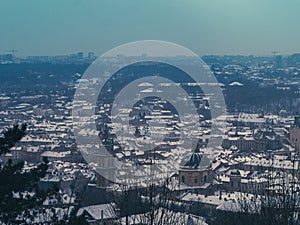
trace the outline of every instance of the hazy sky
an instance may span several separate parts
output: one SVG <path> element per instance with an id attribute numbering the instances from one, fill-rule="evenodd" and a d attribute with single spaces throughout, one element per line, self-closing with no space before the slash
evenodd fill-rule
<path id="1" fill-rule="evenodd" d="M 155 39 L 175 42 L 189 48 L 200 55 L 209 54 L 239 54 L 270 55 L 272 51 L 279 51 L 282 55 L 300 51 L 300 0 L 48 0 L 0 0 L 0 53 L 13 49 L 18 49 L 17 55 L 46 55 L 67 54 L 79 51 L 87 52 L 94 51 L 98 55 L 118 45 L 133 41 L 148 39 Z"/>

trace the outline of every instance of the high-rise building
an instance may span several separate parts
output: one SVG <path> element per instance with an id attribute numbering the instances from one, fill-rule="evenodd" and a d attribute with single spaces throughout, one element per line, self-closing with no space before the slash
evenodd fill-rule
<path id="1" fill-rule="evenodd" d="M 281 55 L 277 55 L 275 58 L 275 67 L 278 68 L 282 68 L 282 56 Z"/>
<path id="2" fill-rule="evenodd" d="M 77 55 L 77 59 L 81 60 L 82 58 L 83 60 L 83 52 L 78 52 Z"/>
<path id="3" fill-rule="evenodd" d="M 96 58 L 94 52 L 88 52 L 88 59 L 90 60 L 94 60 Z"/>

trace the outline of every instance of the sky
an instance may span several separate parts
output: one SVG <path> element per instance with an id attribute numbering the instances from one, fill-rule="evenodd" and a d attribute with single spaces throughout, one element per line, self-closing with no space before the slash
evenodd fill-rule
<path id="1" fill-rule="evenodd" d="M 141 40 L 159 40 L 175 42 L 188 48 L 200 55 L 214 54 L 269 55 L 276 51 L 283 55 L 300 52 L 300 0 L 48 0 L 0 0 L 0 55 L 10 50 L 17 49 L 16 56 L 35 55 L 57 55 L 74 53 L 81 51 L 85 53 L 91 51 L 99 55 L 121 44 Z"/>

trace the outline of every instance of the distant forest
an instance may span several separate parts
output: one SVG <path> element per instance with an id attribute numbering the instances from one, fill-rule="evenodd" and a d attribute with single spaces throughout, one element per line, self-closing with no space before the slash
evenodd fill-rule
<path id="1" fill-rule="evenodd" d="M 236 72 L 229 76 L 221 73 L 216 74 L 217 80 L 224 85 L 223 90 L 228 111 L 231 113 L 240 112 L 240 111 L 257 113 L 263 111 L 266 113 L 277 113 L 285 111 L 290 114 L 300 111 L 299 94 L 299 84 L 290 84 L 296 77 L 290 76 L 285 76 L 279 73 L 264 73 L 258 76 L 261 78 L 254 80 L 243 73 Z M 74 91 L 74 83 L 84 72 L 88 68 L 89 64 L 52 64 L 0 64 L 0 94 L 13 97 L 30 95 L 58 93 L 69 96 L 71 101 Z M 263 81 L 264 78 L 269 78 L 276 79 L 277 76 L 279 81 L 276 84 Z M 233 82 L 239 82 L 244 86 L 229 86 Z M 285 89 L 277 88 L 284 85 Z M 213 73 L 214 69 L 212 65 Z"/>

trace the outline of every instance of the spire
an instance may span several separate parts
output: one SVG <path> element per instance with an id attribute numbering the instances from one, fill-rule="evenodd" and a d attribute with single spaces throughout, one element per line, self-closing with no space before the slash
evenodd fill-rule
<path id="1" fill-rule="evenodd" d="M 195 153 L 200 153 L 200 146 L 201 146 L 199 142 L 199 140 L 195 149 L 194 152 Z"/>
<path id="2" fill-rule="evenodd" d="M 294 118 L 294 126 L 300 128 L 300 118 L 298 112 L 296 112 L 296 114 Z"/>

